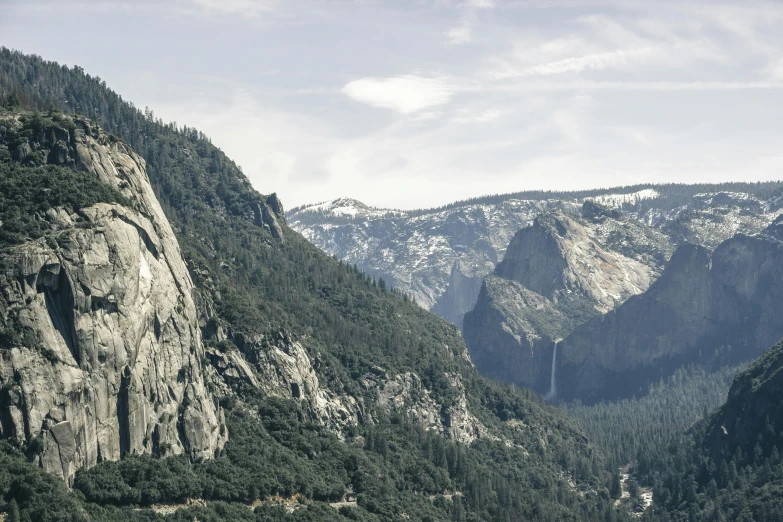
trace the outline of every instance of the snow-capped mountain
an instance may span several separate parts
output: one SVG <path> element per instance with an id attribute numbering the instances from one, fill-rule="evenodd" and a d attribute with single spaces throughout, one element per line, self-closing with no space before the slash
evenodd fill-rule
<path id="1" fill-rule="evenodd" d="M 754 234 L 766 228 L 778 214 L 783 203 L 783 183 L 734 184 L 717 185 L 676 185 L 640 186 L 577 192 L 529 192 L 479 198 L 434 209 L 410 211 L 374 208 L 355 200 L 346 198 L 295 208 L 287 213 L 288 224 L 326 252 L 371 274 L 385 279 L 398 289 L 409 294 L 422 306 L 461 327 L 464 314 L 474 307 L 484 276 L 491 273 L 503 257 L 510 241 L 519 230 L 532 224 L 536 216 L 547 210 L 558 210 L 579 216 L 585 201 L 589 200 L 635 219 L 648 227 L 650 234 L 663 234 L 673 246 L 689 241 L 711 249 L 737 233 Z M 594 227 L 604 247 L 634 258 L 643 252 L 636 252 L 645 242 L 629 241 L 623 237 L 622 225 L 612 229 L 617 220 L 611 220 L 606 224 Z"/>

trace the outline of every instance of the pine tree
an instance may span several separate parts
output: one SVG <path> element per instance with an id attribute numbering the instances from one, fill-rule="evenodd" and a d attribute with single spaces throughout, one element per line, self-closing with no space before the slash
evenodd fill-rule
<path id="1" fill-rule="evenodd" d="M 21 522 L 21 517 L 20 510 L 16 501 L 16 499 L 12 499 L 8 505 L 8 516 L 9 522 Z"/>
<path id="2" fill-rule="evenodd" d="M 621 478 L 619 472 L 615 470 L 612 476 L 612 479 L 610 492 L 612 499 L 617 499 L 621 498 L 622 493 Z"/>

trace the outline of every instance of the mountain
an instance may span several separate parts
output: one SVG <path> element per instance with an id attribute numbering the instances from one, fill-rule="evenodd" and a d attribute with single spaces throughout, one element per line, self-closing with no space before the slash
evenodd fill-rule
<path id="1" fill-rule="evenodd" d="M 592 201 L 586 201 L 578 216 L 560 210 L 546 212 L 538 216 L 532 225 L 519 231 L 511 241 L 503 259 L 485 280 L 474 309 L 465 315 L 463 332 L 473 360 L 482 372 L 495 378 L 530 386 L 544 393 L 549 390 L 554 344 L 590 318 L 610 311 L 630 297 L 645 291 L 658 275 L 672 248 L 670 238 L 626 215 Z"/>
<path id="2" fill-rule="evenodd" d="M 476 199 L 433 210 L 405 211 L 374 209 L 353 200 L 344 199 L 294 209 L 287 214 L 290 224 L 327 252 L 362 268 L 409 294 L 420 304 L 461 327 L 474 363 L 488 376 L 550 392 L 555 341 L 567 337 L 574 328 L 619 306 L 630 297 L 642 293 L 656 280 L 678 245 L 695 244 L 711 250 L 736 234 L 754 235 L 766 227 L 781 213 L 781 183 L 752 184 L 643 186 L 569 193 L 525 193 Z"/>
<path id="3" fill-rule="evenodd" d="M 408 294 L 423 307 L 460 326 L 464 315 L 474 304 L 484 276 L 493 270 L 513 235 L 532 221 L 536 215 L 551 206 L 547 201 L 512 201 L 493 206 L 477 205 L 420 213 L 370 208 L 355 200 L 344 198 L 322 204 L 300 207 L 287 212 L 290 226 L 326 252 L 375 276 L 383 278 L 401 291 Z"/>
<path id="4" fill-rule="evenodd" d="M 783 430 L 783 402 L 779 399 L 783 394 L 783 342 L 778 342 L 755 361 L 744 371 L 738 374 L 732 383 L 726 403 L 708 419 L 704 443 L 713 457 L 731 459 L 736 453 L 738 448 L 746 455 L 753 455 L 758 444 L 765 453 L 771 452 L 773 446 L 783 450 L 779 435 Z"/>
<path id="5" fill-rule="evenodd" d="M 532 393 L 491 381 L 479 375 L 456 328 L 419 307 L 406 296 L 354 268 L 329 257 L 289 227 L 279 198 L 256 192 L 238 167 L 197 130 L 166 124 L 138 110 L 85 72 L 0 48 L 0 103 L 9 108 L 3 115 L 0 161 L 4 170 L 0 246 L 5 265 L 1 287 L 0 384 L 0 509 L 29 520 L 146 520 L 162 518 L 154 509 L 176 510 L 175 519 L 199 520 L 561 520 L 628 519 L 612 508 L 603 456 L 573 421 Z M 71 478 L 74 494 L 40 471 L 39 466 Z M 93 437 L 90 426 L 95 415 L 106 438 Z M 90 120 L 70 114 L 87 109 Z"/>
<path id="6" fill-rule="evenodd" d="M 645 293 L 631 298 L 616 309 L 578 326 L 560 344 L 556 370 L 562 381 L 557 392 L 566 400 L 577 397 L 586 402 L 632 395 L 645 391 L 648 383 L 667 376 L 684 364 L 697 363 L 710 367 L 752 360 L 783 335 L 783 323 L 777 315 L 777 304 L 783 297 L 783 245 L 780 234 L 783 217 L 779 217 L 760 234 L 752 236 L 739 234 L 723 242 L 713 252 L 699 245 L 683 244 L 677 249 L 661 275 Z"/>
<path id="7" fill-rule="evenodd" d="M 373 208 L 355 200 L 345 198 L 323 203 L 295 208 L 286 214 L 291 226 L 324 251 L 389 282 L 396 288 L 411 295 L 418 304 L 461 327 L 464 314 L 474 308 L 484 276 L 491 274 L 504 255 L 510 241 L 519 230 L 533 224 L 535 217 L 547 210 L 562 210 L 578 217 L 586 200 L 618 211 L 662 233 L 674 244 L 690 242 L 712 248 L 737 233 L 753 234 L 766 227 L 780 211 L 782 185 L 778 183 L 729 183 L 717 185 L 646 185 L 574 192 L 552 192 L 534 191 L 478 198 L 433 209 L 406 211 Z M 621 235 L 604 238 L 620 251 L 624 248 Z"/>

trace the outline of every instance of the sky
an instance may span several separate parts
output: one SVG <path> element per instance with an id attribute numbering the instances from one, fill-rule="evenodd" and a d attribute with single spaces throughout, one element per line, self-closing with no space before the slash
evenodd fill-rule
<path id="1" fill-rule="evenodd" d="M 240 165 L 258 192 L 279 194 L 287 208 L 348 196 L 380 208 L 426 208 L 476 196 L 534 189 L 568 190 L 645 183 L 783 180 L 783 1 L 549 0 L 0 0 L 0 45 L 83 68 L 139 107 L 149 107 L 162 119 L 198 128 Z"/>

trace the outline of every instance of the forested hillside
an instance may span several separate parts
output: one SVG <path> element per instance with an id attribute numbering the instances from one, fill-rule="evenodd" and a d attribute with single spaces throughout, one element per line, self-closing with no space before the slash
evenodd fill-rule
<path id="1" fill-rule="evenodd" d="M 424 311 L 384 283 L 328 257 L 286 226 L 281 201 L 257 193 L 234 163 L 197 130 L 165 124 L 140 111 L 79 68 L 72 69 L 4 49 L 0 51 L 0 91 L 5 109 L 37 129 L 23 141 L 32 150 L 61 145 L 48 134 L 71 121 L 58 113 L 83 113 L 110 134 L 108 140 L 124 140 L 146 161 L 146 173 L 175 232 L 195 286 L 211 393 L 225 411 L 229 442 L 216 458 L 195 464 L 182 457 L 138 456 L 77 471 L 73 494 L 26 462 L 41 452 L 33 440 L 10 439 L 3 447 L 5 465 L 0 472 L 0 501 L 13 520 L 149 520 L 161 517 L 146 508 L 156 503 L 178 503 L 194 497 L 209 503 L 179 510 L 173 519 L 336 520 L 612 520 L 626 517 L 613 508 L 608 488 L 612 479 L 600 452 L 564 413 L 544 405 L 536 394 L 484 380 L 466 358 L 466 349 L 456 328 Z M 4 144 L 0 159 L 13 175 L 0 202 L 0 214 L 12 224 L 2 247 L 37 234 L 34 223 L 19 214 L 19 208 L 41 213 L 61 205 L 76 210 L 100 200 L 118 200 L 117 194 L 95 188 L 71 169 L 51 170 L 49 157 L 19 156 L 19 132 Z M 29 202 L 22 183 L 30 181 L 79 190 L 79 197 L 64 192 L 62 199 L 35 196 Z M 0 340 L 0 350 L 10 353 L 22 338 Z M 11 382 L 0 399 L 8 402 L 17 385 Z M 342 507 L 326 503 L 353 499 Z M 293 513 L 278 506 L 285 501 Z"/>
<path id="2" fill-rule="evenodd" d="M 780 395 L 783 378 L 783 343 L 779 343 L 735 377 L 725 404 L 716 412 L 684 434 L 673 436 L 665 451 L 652 452 L 649 457 L 650 467 L 645 471 L 644 479 L 654 486 L 657 508 L 650 515 L 652 520 L 742 521 L 771 522 L 783 519 L 783 504 L 780 500 L 783 493 L 783 462 L 780 455 L 783 450 L 783 418 Z"/>

